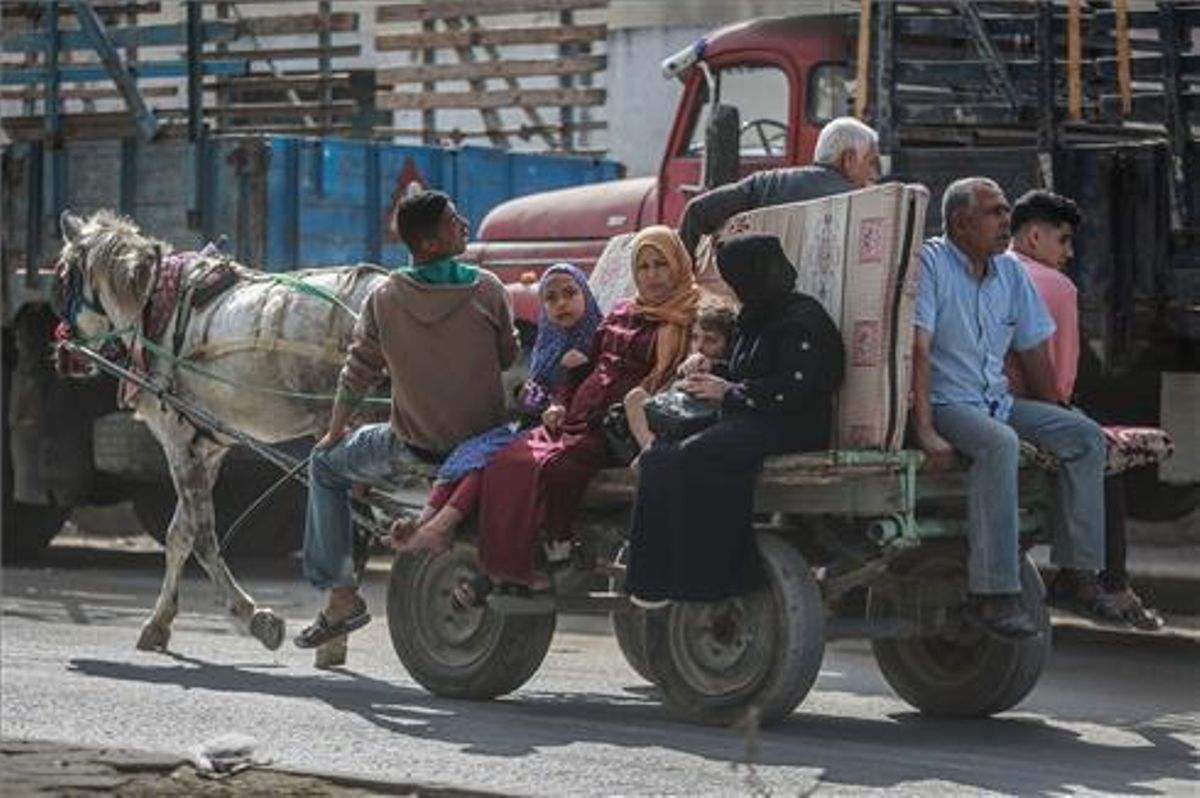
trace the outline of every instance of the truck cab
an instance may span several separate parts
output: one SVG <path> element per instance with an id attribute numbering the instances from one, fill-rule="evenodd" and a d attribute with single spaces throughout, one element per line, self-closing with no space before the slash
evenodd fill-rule
<path id="1" fill-rule="evenodd" d="M 655 224 L 677 225 L 687 201 L 708 188 L 765 169 L 810 163 L 820 127 L 844 108 L 847 82 L 846 17 L 839 16 L 758 19 L 727 26 L 703 37 L 663 62 L 664 77 L 683 81 L 683 88 L 657 177 L 640 177 L 518 198 L 502 204 L 485 217 L 467 256 L 512 284 L 529 272 L 538 273 L 557 261 L 568 260 L 590 271 L 610 237 Z"/>

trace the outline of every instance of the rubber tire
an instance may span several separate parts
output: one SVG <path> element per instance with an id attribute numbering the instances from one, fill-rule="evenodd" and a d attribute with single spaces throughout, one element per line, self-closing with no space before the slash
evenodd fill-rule
<path id="1" fill-rule="evenodd" d="M 307 494 L 303 486 L 295 483 L 283 487 L 251 516 L 233 539 L 226 554 L 231 556 L 256 557 L 287 555 L 302 547 Z M 231 464 L 227 463 L 214 488 L 215 517 L 218 540 L 222 538 L 229 527 L 283 472 L 269 473 L 264 467 L 255 469 L 252 474 L 237 468 L 224 474 Z M 176 506 L 176 496 L 171 483 L 137 484 L 132 495 L 134 511 L 143 528 L 160 544 L 165 543 L 165 535 Z"/>
<path id="2" fill-rule="evenodd" d="M 654 679 L 648 660 L 645 632 L 647 612 L 633 606 L 628 611 L 615 611 L 610 613 L 610 620 L 615 638 L 620 649 L 629 666 L 642 678 L 653 684 Z"/>
<path id="3" fill-rule="evenodd" d="M 646 650 L 653 681 L 662 690 L 669 709 L 687 719 L 705 724 L 726 726 L 743 721 L 751 707 L 758 707 L 758 724 L 765 726 L 789 716 L 811 689 L 819 673 L 825 647 L 823 600 L 808 563 L 795 546 L 773 533 L 759 533 L 758 547 L 769 584 L 744 597 L 710 604 L 676 602 L 663 610 L 646 612 Z M 699 685 L 700 675 L 690 676 L 689 649 L 682 651 L 689 627 L 698 614 L 739 606 L 748 606 L 758 619 L 759 638 L 769 637 L 764 663 L 750 663 L 751 676 L 740 685 L 723 690 L 720 684 Z M 709 670 L 703 676 L 720 678 L 724 674 Z M 733 665 L 744 660 L 745 651 Z"/>
<path id="4" fill-rule="evenodd" d="M 411 676 L 431 693 L 443 697 L 484 700 L 510 693 L 525 684 L 537 670 L 548 652 L 555 628 L 555 612 L 535 615 L 503 615 L 487 606 L 460 610 L 451 605 L 450 592 L 460 580 L 477 572 L 478 559 L 474 545 L 458 541 L 449 552 L 433 558 L 423 553 L 400 553 L 393 559 L 387 594 L 387 622 L 394 650 Z M 446 634 L 447 621 L 458 625 Z"/>
<path id="5" fill-rule="evenodd" d="M 3 506 L 3 531 L 0 548 L 0 558 L 5 566 L 35 562 L 43 556 L 50 543 L 60 530 L 70 513 L 70 509 L 52 505 L 35 505 L 13 502 L 9 498 L 10 494 L 6 490 Z"/>
<path id="6" fill-rule="evenodd" d="M 4 446 L 0 456 L 2 507 L 0 520 L 0 560 L 5 566 L 37 561 L 41 557 L 70 514 L 70 508 L 53 505 L 36 505 L 14 501 L 12 465 L 9 448 L 9 401 L 17 353 L 14 336 L 6 327 L 3 332 L 3 379 L 0 383 L 2 394 L 0 401 L 0 446 Z"/>
<path id="7" fill-rule="evenodd" d="M 1038 682 L 1052 648 L 1049 613 L 1045 603 L 1045 587 L 1036 568 L 1028 557 L 1024 556 L 1019 567 L 1025 607 L 1036 614 L 1042 632 L 1034 637 L 1012 643 L 999 641 L 976 630 L 955 638 L 946 636 L 873 640 L 872 649 L 881 673 L 899 697 L 924 714 L 959 717 L 985 717 L 1008 710 L 1025 698 Z M 909 575 L 963 573 L 965 567 L 961 558 L 938 552 L 921 558 L 919 550 L 902 570 Z M 889 605 L 872 596 L 868 603 L 868 617 L 892 614 Z M 947 664 L 947 658 L 961 658 L 966 655 L 968 669 L 962 671 L 959 663 Z"/>

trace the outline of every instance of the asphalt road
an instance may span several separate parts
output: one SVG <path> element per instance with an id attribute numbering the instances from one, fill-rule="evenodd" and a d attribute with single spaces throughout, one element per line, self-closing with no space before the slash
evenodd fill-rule
<path id="1" fill-rule="evenodd" d="M 1200 642 L 1184 637 L 1074 635 L 1058 642 L 1049 671 L 1018 710 L 990 720 L 950 721 L 921 717 L 891 694 L 863 642 L 832 644 L 816 687 L 790 720 L 751 739 L 741 731 L 690 726 L 672 719 L 649 687 L 626 665 L 610 635 L 560 630 L 544 667 L 521 691 L 488 704 L 434 698 L 409 679 L 391 649 L 383 617 L 383 574 L 373 573 L 366 592 L 378 619 L 352 637 L 349 666 L 333 673 L 313 668 L 311 654 L 286 646 L 273 654 L 235 631 L 224 618 L 215 592 L 196 570 L 185 581 L 170 655 L 135 652 L 136 633 L 157 592 L 159 554 L 55 546 L 47 567 L 4 570 L 0 662 L 0 736 L 178 754 L 232 731 L 255 738 L 258 755 L 285 767 L 504 793 L 551 795 L 628 794 L 858 794 L 874 790 L 910 795 L 1002 793 L 1200 794 Z M 301 584 L 294 564 L 242 564 L 234 568 L 255 597 L 286 615 L 291 633 L 312 618 L 320 598 Z"/>

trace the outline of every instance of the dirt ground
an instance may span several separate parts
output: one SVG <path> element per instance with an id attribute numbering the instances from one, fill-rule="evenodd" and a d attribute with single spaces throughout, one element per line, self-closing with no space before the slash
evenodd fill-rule
<path id="1" fill-rule="evenodd" d="M 447 798 L 481 794 L 442 787 L 415 785 L 376 783 L 335 776 L 293 773 L 256 765 L 218 778 L 199 772 L 191 762 L 180 757 L 106 749 L 92 749 L 52 743 L 3 740 L 0 744 L 0 783 L 5 796 L 47 795 L 66 796 L 93 796 L 101 793 L 129 798 L 145 796 L 333 796 L 337 797 L 391 795 Z"/>

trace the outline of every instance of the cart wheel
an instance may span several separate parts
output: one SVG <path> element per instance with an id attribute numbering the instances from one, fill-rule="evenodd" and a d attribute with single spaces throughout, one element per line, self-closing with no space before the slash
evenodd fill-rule
<path id="1" fill-rule="evenodd" d="M 646 612 L 636 607 L 632 607 L 626 611 L 615 611 L 610 613 L 610 619 L 615 637 L 621 652 L 632 669 L 645 680 L 653 683 L 654 679 L 647 660 L 645 631 L 646 625 Z"/>
<path id="2" fill-rule="evenodd" d="M 987 716 L 1002 712 L 1016 705 L 1034 688 L 1049 656 L 1051 636 L 1048 610 L 1044 602 L 1045 589 L 1037 570 L 1027 556 L 1022 558 L 1020 573 L 1025 609 L 1033 614 L 1041 629 L 1039 635 L 1017 642 L 1001 642 L 974 628 L 955 627 L 934 636 L 875 640 L 871 643 L 881 674 L 900 697 L 922 713 L 951 716 Z M 963 557 L 946 551 L 926 553 L 918 551 L 913 558 L 896 570 L 910 576 L 965 579 Z M 894 614 L 890 602 L 871 594 L 868 605 L 868 616 L 887 617 Z"/>
<path id="3" fill-rule="evenodd" d="M 522 686 L 534 674 L 547 654 L 555 628 L 556 614 L 516 615 L 499 614 L 489 607 L 459 609 L 451 602 L 451 593 L 460 582 L 478 572 L 476 547 L 458 541 L 449 552 L 434 558 L 423 553 L 399 553 L 393 561 L 387 597 L 388 626 L 394 649 L 405 667 L 416 681 L 436 695 L 456 698 L 487 699 L 506 694 Z"/>
<path id="4" fill-rule="evenodd" d="M 741 720 L 755 707 L 759 723 L 764 725 L 788 716 L 810 690 L 818 674 L 824 651 L 824 625 L 822 600 L 809 565 L 795 547 L 778 536 L 766 533 L 758 535 L 758 546 L 769 584 L 748 595 L 715 603 L 674 603 L 664 610 L 645 613 L 647 655 L 650 669 L 670 708 L 689 719 L 708 724 L 729 725 Z"/>
<path id="5" fill-rule="evenodd" d="M 654 678 L 647 662 L 645 630 L 645 611 L 631 604 L 625 611 L 610 612 L 610 620 L 617 643 L 626 661 L 637 674 L 647 681 L 653 683 Z M 622 594 L 625 590 L 623 578 L 611 577 L 609 581 L 609 591 Z M 614 559 L 618 564 L 627 565 L 628 544 L 623 544 Z"/>

